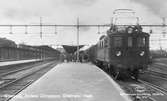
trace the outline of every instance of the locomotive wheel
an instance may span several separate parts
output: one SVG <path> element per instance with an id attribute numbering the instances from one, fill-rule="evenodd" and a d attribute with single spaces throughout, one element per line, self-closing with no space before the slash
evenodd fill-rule
<path id="1" fill-rule="evenodd" d="M 138 73 L 133 75 L 135 76 L 134 77 L 137 82 L 139 75 Z"/>
<path id="2" fill-rule="evenodd" d="M 139 76 L 139 70 L 137 69 L 133 71 L 133 75 L 136 81 L 138 80 Z"/>
<path id="3" fill-rule="evenodd" d="M 106 70 L 110 75 L 110 65 L 108 64 L 107 66 L 107 70 Z"/>
<path id="4" fill-rule="evenodd" d="M 135 76 L 135 80 L 137 81 L 138 80 L 138 76 L 139 75 Z"/>
<path id="5" fill-rule="evenodd" d="M 115 76 L 115 72 L 113 66 L 111 65 L 107 65 L 109 66 L 109 70 L 108 70 L 110 75 Z"/>
<path id="6" fill-rule="evenodd" d="M 98 67 L 100 67 L 102 70 L 103 68 L 103 64 L 100 60 L 98 63 L 97 61 Z"/>
<path id="7" fill-rule="evenodd" d="M 116 72 L 116 75 L 114 77 L 117 81 L 119 78 L 120 72 Z"/>

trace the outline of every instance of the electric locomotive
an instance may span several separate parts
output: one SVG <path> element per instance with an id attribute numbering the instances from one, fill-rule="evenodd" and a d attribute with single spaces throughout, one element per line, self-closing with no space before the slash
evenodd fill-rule
<path id="1" fill-rule="evenodd" d="M 106 71 L 110 73 L 117 79 L 121 77 L 128 77 L 133 76 L 136 80 L 138 77 L 139 71 L 146 68 L 149 62 L 149 34 L 142 31 L 142 27 L 140 25 L 124 26 L 119 25 L 119 26 L 114 25 L 107 31 L 107 35 L 105 36 L 103 35 L 100 39 L 98 43 L 94 46 L 87 50 L 87 52 L 91 58 L 91 61 L 95 61 L 96 64 Z M 92 51 L 93 49 L 93 53 Z"/>
<path id="2" fill-rule="evenodd" d="M 97 44 L 86 50 L 86 53 L 89 54 L 90 60 L 97 64 L 100 67 L 104 70 L 112 74 L 116 79 L 122 77 L 128 76 L 129 77 L 133 76 L 136 79 L 138 79 L 138 75 L 140 70 L 146 69 L 149 63 L 149 34 L 143 31 L 141 26 L 138 23 L 139 18 L 133 16 L 129 18 L 135 18 L 136 21 L 137 19 L 137 25 L 135 20 L 135 24 L 117 24 L 118 22 L 118 18 L 124 18 L 120 21 L 122 21 L 126 23 L 129 21 L 127 19 L 123 19 L 128 15 L 123 16 L 117 15 L 123 13 L 124 14 L 134 14 L 134 11 L 129 9 L 118 9 L 114 11 L 114 14 L 118 16 L 115 17 L 117 18 L 113 19 L 114 24 L 111 24 L 110 28 L 111 29 L 107 30 L 106 35 L 101 36 Z M 130 19 L 130 23 L 134 22 Z"/>

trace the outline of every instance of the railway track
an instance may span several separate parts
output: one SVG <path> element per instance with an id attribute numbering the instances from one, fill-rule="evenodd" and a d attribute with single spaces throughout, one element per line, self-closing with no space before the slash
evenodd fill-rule
<path id="1" fill-rule="evenodd" d="M 166 94 L 167 96 L 167 90 L 161 87 L 150 83 L 146 81 L 142 80 L 134 81 L 136 80 L 132 80 L 128 81 L 125 82 L 123 80 L 122 82 L 120 81 L 116 81 L 121 87 L 125 92 L 128 96 L 129 95 L 132 100 L 133 101 L 166 101 L 167 99 Z M 162 100 L 162 96 L 164 99 L 164 96 L 166 100 Z"/>
<path id="2" fill-rule="evenodd" d="M 148 81 L 142 80 L 144 79 L 138 79 L 140 80 L 136 81 L 132 78 L 132 81 L 131 79 L 126 81 L 126 80 L 121 81 L 121 84 L 119 80 L 115 80 L 113 76 L 106 72 L 109 76 L 117 82 L 125 92 L 128 95 L 132 98 L 132 101 L 167 101 L 167 96 L 166 98 L 167 93 L 167 89 L 162 87 L 161 86 L 157 84 L 157 85 Z M 162 80 L 167 82 L 167 75 L 166 73 L 156 72 L 158 71 L 148 70 L 150 71 L 146 71 L 145 74 L 150 75 L 150 73 L 153 77 L 160 78 Z M 143 88 L 143 90 L 137 89 L 136 88 L 136 87 Z M 145 78 L 150 79 L 149 77 L 145 76 Z M 163 99 L 166 99 L 164 100 L 162 100 L 162 99 L 163 96 Z M 103 71 L 105 72 L 104 69 Z M 139 91 L 136 91 L 137 90 Z M 140 94 L 137 94 L 138 93 Z M 154 99 L 155 98 L 157 99 Z"/>
<path id="3" fill-rule="evenodd" d="M 165 84 L 166 86 L 167 80 L 167 73 L 163 73 L 158 71 L 150 70 L 145 72 L 147 73 L 143 75 L 145 76 L 143 77 L 141 77 L 139 81 L 147 84 L 159 89 L 164 92 L 166 93 L 167 96 L 167 87 L 163 85 Z M 150 79 L 147 79 L 148 78 Z"/>
<path id="4" fill-rule="evenodd" d="M 0 78 L 5 76 L 11 74 L 18 72 L 24 71 L 25 70 L 30 69 L 34 67 L 42 64 L 46 63 L 48 62 L 42 62 L 38 63 L 32 64 L 28 66 L 21 66 L 15 67 L 10 70 L 8 70 L 8 69 L 3 71 L 3 72 L 0 73 Z"/>
<path id="5" fill-rule="evenodd" d="M 153 70 L 149 70 L 147 71 L 143 74 L 141 76 L 139 80 L 138 80 L 139 82 L 152 88 L 153 89 L 157 90 L 159 93 L 160 91 L 160 93 L 159 97 L 155 96 L 157 97 L 154 96 L 154 98 L 155 98 L 157 99 L 152 101 L 166 101 L 167 99 L 167 87 L 165 86 L 167 83 L 167 73 L 161 72 Z"/>
<path id="6" fill-rule="evenodd" d="M 167 97 L 163 97 L 167 95 L 167 88 L 163 86 L 162 86 L 164 82 L 167 82 L 167 74 L 165 73 L 160 72 L 158 71 L 150 70 L 145 72 L 146 75 L 144 79 L 142 78 L 141 78 L 137 81 L 140 82 L 140 83 L 149 87 L 154 90 L 159 92 L 159 96 L 157 98 L 158 93 L 157 95 L 155 94 L 151 94 L 151 97 L 150 95 L 149 100 L 154 101 L 166 101 L 167 99 Z M 158 82 L 163 81 L 163 83 L 160 83 Z M 147 76 L 148 74 L 149 76 L 149 77 Z M 154 99 L 155 97 L 156 99 L 156 100 Z M 166 99 L 164 100 L 161 99 Z M 141 101 L 143 101 L 142 99 Z"/>
<path id="7" fill-rule="evenodd" d="M 13 71 L 20 69 L 27 68 L 25 67 L 29 68 L 35 65 L 35 64 L 39 64 L 43 62 L 41 62 L 37 61 L 39 62 L 25 63 L 13 65 L 5 66 L 0 67 L 0 77 L 2 73 L 3 74 L 8 72 Z"/>
<path id="8" fill-rule="evenodd" d="M 0 72 L 0 80 L 1 80 L 0 85 L 0 89 L 13 82 L 17 81 L 18 80 L 14 78 L 10 79 L 3 79 L 1 78 L 5 78 L 5 76 L 12 75 L 12 74 L 20 72 L 26 70 L 30 69 L 36 66 L 42 65 L 43 64 L 47 62 L 42 62 L 44 63 L 39 63 L 32 65 L 32 64 L 29 66 L 22 67 L 22 66 L 17 69 L 16 67 L 14 68 L 13 69 L 13 70 L 8 71 L 8 68 L 7 70 L 2 72 L 1 74 Z M 19 79 L 19 78 L 18 77 L 18 79 Z"/>
<path id="9" fill-rule="evenodd" d="M 167 89 L 165 89 L 161 87 L 156 85 L 143 80 L 137 80 L 140 82 L 151 87 L 151 88 L 155 89 L 159 91 L 165 95 L 167 95 Z"/>
<path id="10" fill-rule="evenodd" d="M 39 65 L 40 68 L 39 68 L 35 70 L 30 71 L 23 75 L 17 78 L 3 79 L 0 80 L 3 81 L 3 80 L 5 81 L 1 83 L 0 86 L 0 101 L 8 101 L 17 94 L 28 86 L 32 83 L 37 79 L 40 77 L 49 70 L 54 67 L 57 63 L 54 62 L 56 61 L 52 62 L 54 61 L 50 62 L 46 64 L 46 63 L 42 65 Z M 17 71 L 13 72 L 14 74 L 9 73 L 9 75 L 5 74 L 6 77 L 13 75 L 18 72 L 24 72 L 23 70 L 19 71 L 19 70 L 16 72 Z M 35 65 L 34 69 L 36 67 Z M 26 68 L 25 70 L 27 70 Z M 4 76 L 3 78 L 5 78 Z M 46 67 L 48 68 L 45 68 Z"/>
<path id="11" fill-rule="evenodd" d="M 158 84 L 159 83 L 149 82 L 152 80 L 146 80 L 149 79 L 151 79 L 152 76 L 157 78 L 161 78 L 159 79 L 162 80 L 166 82 L 167 82 L 167 74 L 151 70 L 152 71 L 147 71 L 146 74 L 149 75 L 151 74 L 151 76 L 149 77 L 147 76 L 144 77 L 148 77 L 144 79 L 141 79 L 141 78 L 137 81 L 135 81 L 132 77 L 132 80 L 126 81 L 122 81 L 122 83 L 118 83 L 121 81 L 116 81 L 124 90 L 132 99 L 134 101 L 167 101 L 167 88 L 164 87 Z M 144 88 L 143 90 L 139 89 L 139 93 L 138 95 L 139 95 L 138 97 L 136 91 L 137 92 L 135 87 Z M 164 99 L 166 100 L 161 100 Z M 132 85 L 134 86 L 131 86 Z"/>
<path id="12" fill-rule="evenodd" d="M 148 70 L 150 71 L 145 71 L 145 72 L 154 76 L 160 78 L 164 80 L 167 80 L 167 73 L 164 73 L 152 70 Z"/>

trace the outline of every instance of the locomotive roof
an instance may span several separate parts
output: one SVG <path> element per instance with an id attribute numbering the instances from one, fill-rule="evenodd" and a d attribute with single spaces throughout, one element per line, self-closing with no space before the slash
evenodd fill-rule
<path id="1" fill-rule="evenodd" d="M 149 36 L 149 34 L 145 32 L 142 31 L 142 27 L 140 25 L 126 26 L 120 26 L 112 25 L 108 31 L 107 30 L 107 35 L 108 35 L 112 36 L 110 35 L 115 36 L 120 35 L 124 36 L 129 35 L 133 35 L 140 36 L 138 35 L 143 36 Z M 133 33 L 128 33 L 129 28 L 131 28 L 132 32 Z"/>
<path id="2" fill-rule="evenodd" d="M 107 36 L 103 35 L 98 39 L 101 40 L 105 38 Z"/>
<path id="3" fill-rule="evenodd" d="M 135 33 L 130 34 L 125 32 L 124 33 L 122 32 L 112 32 L 112 33 L 108 35 L 113 36 L 125 36 L 129 35 L 138 36 L 149 36 L 149 34 L 145 32 Z"/>

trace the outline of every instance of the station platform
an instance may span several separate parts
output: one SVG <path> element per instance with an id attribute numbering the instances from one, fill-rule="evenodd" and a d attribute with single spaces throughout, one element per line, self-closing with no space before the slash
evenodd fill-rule
<path id="1" fill-rule="evenodd" d="M 131 101 L 131 100 L 124 92 L 117 83 L 113 80 L 104 72 L 94 65 L 89 63 L 74 63 L 70 62 L 72 63 L 63 63 L 59 64 L 52 69 L 39 79 L 32 84 L 17 95 L 13 98 L 12 97 L 11 101 Z"/>
<path id="2" fill-rule="evenodd" d="M 0 67 L 5 66 L 14 65 L 19 64 L 32 62 L 41 61 L 41 59 L 33 59 L 29 60 L 25 60 L 11 61 L 6 61 L 0 62 Z"/>

